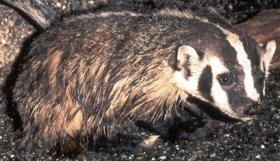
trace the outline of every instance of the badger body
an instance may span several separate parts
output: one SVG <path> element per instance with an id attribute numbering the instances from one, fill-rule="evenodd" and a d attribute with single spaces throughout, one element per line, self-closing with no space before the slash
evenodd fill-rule
<path id="1" fill-rule="evenodd" d="M 148 14 L 144 13 L 122 12 L 102 12 L 69 18 L 45 31 L 32 44 L 22 71 L 18 76 L 14 90 L 14 99 L 23 122 L 23 145 L 33 146 L 42 145 L 52 148 L 58 145 L 65 151 L 70 151 L 90 141 L 94 142 L 101 137 L 111 138 L 119 132 L 115 125 L 119 121 L 134 121 L 141 120 L 150 123 L 164 122 L 182 111 L 201 109 L 197 106 L 193 106 L 188 100 L 191 97 L 203 102 L 220 111 L 230 117 L 242 120 L 247 120 L 251 118 L 244 112 L 260 101 L 263 95 L 265 78 L 275 49 L 275 42 L 269 42 L 264 49 L 258 47 L 254 40 L 237 30 L 211 10 L 201 11 L 194 13 L 187 11 L 171 10 L 165 9 Z"/>

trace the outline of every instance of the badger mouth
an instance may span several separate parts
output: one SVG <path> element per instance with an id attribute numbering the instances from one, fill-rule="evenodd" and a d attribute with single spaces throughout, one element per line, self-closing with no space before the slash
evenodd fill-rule
<path id="1" fill-rule="evenodd" d="M 240 110 L 235 111 L 231 109 L 233 108 L 220 108 L 220 107 L 206 101 L 201 100 L 196 97 L 191 96 L 189 97 L 188 98 L 188 102 L 191 103 L 192 103 L 205 112 L 211 117 L 213 117 L 213 118 L 225 121 L 229 121 L 233 120 L 238 121 L 248 121 L 253 119 L 255 115 L 249 115 L 245 113 L 242 107 L 238 108 Z"/>
<path id="2" fill-rule="evenodd" d="M 220 109 L 222 112 L 232 118 L 243 121 L 249 121 L 253 119 L 254 117 L 254 115 L 247 115 L 243 113 L 237 113 L 232 111 L 228 111 L 223 109 Z"/>
<path id="3" fill-rule="evenodd" d="M 265 109 L 262 103 L 258 103 L 253 106 L 252 105 L 244 107 L 240 107 L 232 109 L 233 108 L 220 108 L 221 112 L 222 112 L 231 117 L 239 120 L 246 121 L 252 120 L 254 118 L 258 115 L 264 112 Z"/>

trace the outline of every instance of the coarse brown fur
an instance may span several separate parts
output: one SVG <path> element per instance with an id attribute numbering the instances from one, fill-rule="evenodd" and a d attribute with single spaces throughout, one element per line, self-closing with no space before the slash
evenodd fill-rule
<path id="1" fill-rule="evenodd" d="M 226 38 L 221 31 L 204 17 L 208 14 L 201 14 L 202 18 L 195 16 L 190 11 L 161 11 L 151 14 L 145 14 L 126 12 L 104 12 L 67 19 L 51 28 L 38 37 L 33 43 L 26 62 L 17 80 L 14 91 L 14 100 L 17 104 L 19 112 L 23 120 L 23 145 L 31 146 L 42 145 L 51 148 L 59 146 L 63 152 L 72 152 L 86 145 L 89 139 L 95 141 L 100 137 L 112 138 L 119 131 L 114 124 L 119 120 L 125 122 L 130 120 L 135 121 L 140 119 L 151 123 L 164 120 L 183 105 L 187 106 L 188 91 L 181 89 L 173 80 L 174 72 L 186 69 L 185 78 L 193 74 L 189 71 L 190 61 L 181 62 L 176 59 L 178 48 L 183 45 L 190 45 L 202 52 L 221 51 L 227 48 L 219 48 Z M 229 28 L 232 33 L 238 34 L 240 33 L 214 14 L 213 21 L 221 27 Z M 205 28 L 212 30 L 213 33 L 206 31 Z M 181 50 L 188 50 L 187 46 Z"/>
<path id="2" fill-rule="evenodd" d="M 110 137 L 114 132 L 114 119 L 125 118 L 124 121 L 132 119 L 144 118 L 150 122 L 164 118 L 165 112 L 170 108 L 174 108 L 180 99 L 187 96 L 185 92 L 179 89 L 173 84 L 169 82 L 172 76 L 173 70 L 170 66 L 170 62 L 173 58 L 172 53 L 176 53 L 177 46 L 173 45 L 169 45 L 159 44 L 157 36 L 151 40 L 147 40 L 140 30 L 144 30 L 136 25 L 134 27 L 122 27 L 118 23 L 106 22 L 109 21 L 114 21 L 115 15 L 109 17 L 101 18 L 82 18 L 77 21 L 67 23 L 60 27 L 56 27 L 48 31 L 42 35 L 35 41 L 29 54 L 32 58 L 26 64 L 22 73 L 19 77 L 14 91 L 17 104 L 23 120 L 24 137 L 23 144 L 32 145 L 33 143 L 54 146 L 59 142 L 63 144 L 67 141 L 71 140 L 75 141 L 92 134 L 95 140 L 96 138 L 103 135 Z M 158 33 L 161 28 L 150 28 L 154 26 L 141 26 L 151 30 L 151 34 Z M 140 46 L 140 44 L 154 43 L 154 45 L 146 45 Z M 123 19 L 130 13 L 127 13 L 119 18 Z M 133 48 L 140 51 L 128 51 Z M 66 150 L 73 147 L 64 147 Z M 131 21 L 123 23 L 132 23 L 132 19 Z M 165 33 L 161 32 L 163 37 Z"/>

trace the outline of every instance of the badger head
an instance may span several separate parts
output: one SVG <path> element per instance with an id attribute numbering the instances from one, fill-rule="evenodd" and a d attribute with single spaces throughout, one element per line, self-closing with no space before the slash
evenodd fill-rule
<path id="1" fill-rule="evenodd" d="M 216 39 L 209 38 L 205 41 L 204 38 L 199 38 L 190 45 L 183 45 L 178 48 L 176 59 L 177 68 L 174 73 L 173 80 L 179 88 L 184 90 L 190 95 L 198 99 L 208 103 L 230 117 L 242 120 L 248 120 L 252 117 L 245 112 L 259 104 L 264 94 L 265 84 L 265 79 L 267 76 L 270 62 L 274 54 L 276 47 L 275 41 L 269 41 L 264 48 L 260 48 L 251 38 L 244 35 L 238 35 L 227 31 L 223 31 L 223 36 Z"/>

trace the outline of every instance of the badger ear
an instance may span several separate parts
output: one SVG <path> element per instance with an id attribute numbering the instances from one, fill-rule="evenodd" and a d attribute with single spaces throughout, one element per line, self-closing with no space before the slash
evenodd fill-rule
<path id="1" fill-rule="evenodd" d="M 177 55 L 177 61 L 176 59 L 177 64 L 176 64 L 178 69 L 180 70 L 185 68 L 185 67 L 189 65 L 190 66 L 194 65 L 194 64 L 198 63 L 199 59 L 199 56 L 195 49 L 193 47 L 184 45 L 185 46 L 181 46 L 178 48 Z"/>
<path id="2" fill-rule="evenodd" d="M 264 52 L 262 56 L 262 63 L 263 61 L 266 69 L 267 71 L 269 68 L 270 63 L 274 55 L 276 48 L 276 42 L 273 40 L 272 40 L 268 42 L 265 47 Z"/>

